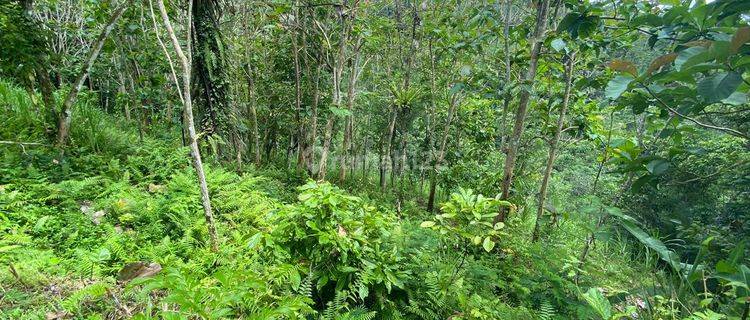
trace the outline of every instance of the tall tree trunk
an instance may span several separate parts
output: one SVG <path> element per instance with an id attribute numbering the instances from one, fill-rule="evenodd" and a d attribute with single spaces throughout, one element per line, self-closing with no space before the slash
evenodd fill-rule
<path id="1" fill-rule="evenodd" d="M 532 237 L 532 242 L 536 242 L 539 238 L 539 231 L 541 219 L 543 215 L 544 206 L 546 199 L 547 189 L 555 159 L 558 145 L 563 128 L 566 114 L 568 107 L 572 83 L 572 77 L 575 61 L 575 52 L 569 55 L 565 68 L 565 87 L 563 101 L 558 119 L 554 137 L 550 144 L 546 166 L 544 175 L 540 186 L 535 226 Z"/>
<path id="2" fill-rule="evenodd" d="M 386 185 L 386 177 L 385 179 L 387 169 L 388 161 L 392 161 L 390 162 L 393 163 L 391 153 L 392 155 L 392 141 L 394 140 L 395 126 L 397 115 L 397 111 L 395 106 L 394 106 L 388 128 L 384 149 L 381 155 L 380 166 L 381 166 L 380 170 L 381 174 L 380 179 L 380 188 L 385 191 Z"/>
<path id="3" fill-rule="evenodd" d="M 520 140 L 524 129 L 524 125 L 529 101 L 531 93 L 531 88 L 522 90 L 519 102 L 519 106 L 515 116 L 515 120 L 514 127 L 504 165 L 504 174 L 502 186 L 502 199 L 507 199 L 509 198 Z M 543 44 L 543 39 L 547 26 L 547 19 L 549 7 L 549 0 L 542 0 L 537 9 L 536 27 L 533 35 L 531 52 L 529 68 L 523 83 L 533 84 L 536 74 L 540 52 Z M 499 214 L 495 217 L 495 222 L 503 222 L 507 217 L 507 207 L 501 207 Z"/>
<path id="4" fill-rule="evenodd" d="M 231 120 L 230 97 L 227 92 L 229 88 L 226 70 L 227 63 L 225 54 L 226 44 L 223 39 L 219 22 L 219 15 L 221 11 L 219 0 L 193 0 L 194 4 L 192 10 L 194 21 L 192 26 L 194 33 L 191 50 L 194 82 L 192 89 L 196 94 L 196 106 L 203 115 L 201 122 L 203 137 L 208 138 L 215 134 L 230 134 L 234 127 L 227 122 Z M 220 148 L 221 144 L 216 144 L 216 157 L 220 156 L 222 152 Z"/>
<path id="5" fill-rule="evenodd" d="M 256 106 L 255 90 L 253 78 L 252 74 L 250 69 L 248 77 L 248 89 L 250 94 L 249 109 L 252 122 L 252 126 L 254 151 L 254 161 L 256 166 L 261 166 L 261 148 L 259 127 Z"/>
<path id="6" fill-rule="evenodd" d="M 182 103 L 184 104 L 184 99 L 177 75 L 174 66 L 171 56 L 168 51 L 166 46 L 162 40 L 159 32 L 155 14 L 153 9 L 153 5 L 152 0 L 149 0 L 149 9 L 150 11 L 155 34 L 158 42 L 167 59 L 170 69 L 170 73 L 175 85 L 175 88 Z"/>
<path id="7" fill-rule="evenodd" d="M 435 194 L 437 183 L 437 175 L 440 165 L 443 161 L 450 131 L 450 129 L 458 103 L 458 99 L 455 93 L 451 100 L 451 104 L 449 109 L 448 116 L 444 130 L 440 148 L 430 178 L 430 188 L 428 197 L 427 210 L 428 212 L 432 212 L 434 208 L 435 198 Z"/>
<path id="8" fill-rule="evenodd" d="M 327 165 L 329 153 L 330 146 L 331 144 L 336 115 L 332 114 L 328 118 L 325 129 L 323 146 L 320 160 L 320 164 L 317 176 L 317 179 L 321 180 L 325 180 L 327 172 Z"/>
<path id="9" fill-rule="evenodd" d="M 291 27 L 293 31 L 291 36 L 292 38 L 292 45 L 295 74 L 295 119 L 296 129 L 295 133 L 297 142 L 297 161 L 296 165 L 297 169 L 303 168 L 305 163 L 305 150 L 304 145 L 306 141 L 303 136 L 304 132 L 300 115 L 302 107 L 301 104 L 302 95 L 301 78 L 301 68 L 299 56 L 298 31 L 300 28 L 299 21 L 295 21 L 295 24 Z M 294 16 L 299 17 L 299 10 L 297 10 Z"/>
<path id="10" fill-rule="evenodd" d="M 198 177 L 201 193 L 205 219 L 207 223 L 208 227 L 211 248 L 214 252 L 218 251 L 218 238 L 211 206 L 209 193 L 197 139 L 192 108 L 192 100 L 190 87 L 191 73 L 191 68 L 190 59 L 183 52 L 170 22 L 163 0 L 156 0 L 163 20 L 176 52 L 183 66 L 183 74 L 184 114 L 187 124 L 190 141 L 190 148 L 194 166 Z M 192 13 L 189 7 L 188 11 L 188 30 L 190 30 Z M 188 42 L 190 42 L 190 31 L 188 31 Z M 190 0 L 188 7 L 192 6 L 192 0 Z"/>
<path id="11" fill-rule="evenodd" d="M 77 78 L 63 103 L 62 109 L 59 117 L 57 142 L 59 146 L 64 146 L 67 141 L 69 136 L 72 117 L 72 107 L 77 100 L 77 96 L 89 74 L 91 68 L 98 57 L 105 42 L 108 36 L 114 28 L 117 22 L 122 16 L 125 11 L 130 5 L 131 1 L 129 0 L 117 7 L 110 18 L 102 31 L 92 45 L 84 64 Z"/>
<path id="12" fill-rule="evenodd" d="M 50 120 L 54 121 L 57 117 L 57 110 L 56 101 L 54 95 L 54 88 L 50 78 L 46 67 L 40 65 L 35 67 L 36 76 L 39 82 L 40 91 L 42 96 L 42 99 L 47 109 L 47 113 Z"/>
<path id="13" fill-rule="evenodd" d="M 346 118 L 342 151 L 340 158 L 339 174 L 338 181 L 344 181 L 346 177 L 347 163 L 348 157 L 350 157 L 352 153 L 353 117 L 353 107 L 356 95 L 356 84 L 361 70 L 359 70 L 360 50 L 362 42 L 362 38 L 358 37 L 354 50 L 354 55 L 350 70 L 347 92 L 347 100 L 346 107 L 350 114 Z"/>
<path id="14" fill-rule="evenodd" d="M 313 82 L 312 95 L 312 100 L 310 120 L 310 128 L 308 134 L 306 157 L 307 163 L 307 170 L 311 175 L 314 173 L 315 163 L 315 147 L 317 144 L 318 118 L 319 90 L 320 76 L 321 66 L 317 65 Z"/>
<path id="15" fill-rule="evenodd" d="M 503 87 L 505 91 L 504 94 L 500 128 L 501 139 L 500 148 L 504 151 L 506 144 L 507 136 L 506 132 L 507 122 L 507 116 L 510 102 L 512 99 L 510 88 L 511 80 L 511 64 L 510 57 L 511 57 L 509 41 L 510 15 L 512 4 L 512 0 L 506 0 L 505 15 L 503 34 L 504 42 L 503 40 L 504 50 L 505 74 L 505 82 Z"/>

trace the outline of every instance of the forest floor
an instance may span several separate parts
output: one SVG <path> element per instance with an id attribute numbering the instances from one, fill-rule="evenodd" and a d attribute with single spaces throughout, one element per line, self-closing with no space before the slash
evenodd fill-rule
<path id="1" fill-rule="evenodd" d="M 0 272 L 0 319 L 236 318 L 261 319 L 307 318 L 356 319 L 355 313 L 381 318 L 441 319 L 464 311 L 476 315 L 466 319 L 495 319 L 546 318 L 557 313 L 558 318 L 585 318 L 593 312 L 580 296 L 589 287 L 598 287 L 616 302 L 625 299 L 625 293 L 644 286 L 649 270 L 631 258 L 631 248 L 598 241 L 577 283 L 578 258 L 586 233 L 585 216 L 574 216 L 545 231 L 543 244 L 531 243 L 532 214 L 519 214 L 508 222 L 497 246 L 490 254 L 478 246 L 459 247 L 458 242 L 420 224 L 435 217 L 422 209 L 416 197 L 407 199 L 398 213 L 393 195 L 381 193 L 368 181 L 349 182 L 350 191 L 305 179 L 304 175 L 281 169 L 245 167 L 242 173 L 209 160 L 207 176 L 221 240 L 219 252 L 210 251 L 199 192 L 187 149 L 147 136 L 140 142 L 137 135 L 101 116 L 96 136 L 87 138 L 88 127 L 82 126 L 72 134 L 77 147 L 61 158 L 58 150 L 45 146 L 3 145 L 0 162 L 0 262 L 8 272 Z M 344 289 L 350 297 L 338 293 Z"/>

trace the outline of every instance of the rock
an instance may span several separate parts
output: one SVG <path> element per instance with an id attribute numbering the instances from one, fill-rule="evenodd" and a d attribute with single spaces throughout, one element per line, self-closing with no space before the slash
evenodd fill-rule
<path id="1" fill-rule="evenodd" d="M 80 204 L 80 208 L 81 212 L 89 216 L 93 223 L 97 225 L 101 224 L 101 219 L 106 215 L 106 211 L 100 210 L 93 212 L 93 204 L 89 201 L 82 201 Z"/>
<path id="2" fill-rule="evenodd" d="M 127 282 L 133 279 L 137 278 L 141 278 L 148 277 L 158 274 L 163 268 L 157 263 L 151 262 L 152 263 L 140 262 L 141 261 L 127 264 L 118 272 L 117 280 L 121 282 Z"/>
<path id="3" fill-rule="evenodd" d="M 93 210 L 92 205 L 93 204 L 89 201 L 82 201 L 80 204 L 80 209 L 82 213 L 89 215 L 92 210 Z"/>
<path id="4" fill-rule="evenodd" d="M 98 225 L 101 223 L 101 219 L 106 213 L 102 210 L 101 210 L 94 212 L 91 216 L 92 222 L 94 222 L 94 224 Z"/>

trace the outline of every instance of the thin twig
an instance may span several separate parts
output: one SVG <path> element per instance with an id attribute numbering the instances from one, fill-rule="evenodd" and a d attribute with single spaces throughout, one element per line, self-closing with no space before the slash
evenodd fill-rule
<path id="1" fill-rule="evenodd" d="M 690 121 L 699 126 L 720 131 L 725 132 L 731 135 L 742 138 L 746 140 L 750 140 L 750 136 L 743 133 L 734 129 L 706 124 L 701 122 L 696 119 L 686 115 L 682 114 L 673 108 L 668 105 L 661 99 L 653 93 L 651 89 L 644 85 L 642 85 L 650 95 L 666 108 L 672 113 L 682 118 Z"/>

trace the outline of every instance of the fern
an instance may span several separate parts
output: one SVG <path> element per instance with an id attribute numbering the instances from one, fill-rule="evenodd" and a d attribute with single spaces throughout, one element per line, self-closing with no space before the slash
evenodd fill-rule
<path id="1" fill-rule="evenodd" d="M 336 316 L 338 312 L 346 308 L 346 302 L 348 294 L 345 290 L 337 291 L 332 301 L 328 302 L 328 307 L 324 311 L 322 320 L 337 320 Z"/>
<path id="2" fill-rule="evenodd" d="M 104 282 L 97 282 L 81 289 L 77 291 L 65 299 L 61 302 L 61 306 L 67 311 L 75 313 L 79 311 L 81 307 L 82 303 L 88 300 L 94 300 L 102 297 L 106 295 L 108 290 L 112 287 L 111 284 Z"/>
<path id="3" fill-rule="evenodd" d="M 554 307 L 550 302 L 550 301 L 546 299 L 542 299 L 540 303 L 539 307 L 536 313 L 537 319 L 542 320 L 550 320 L 555 316 L 556 312 Z"/>

